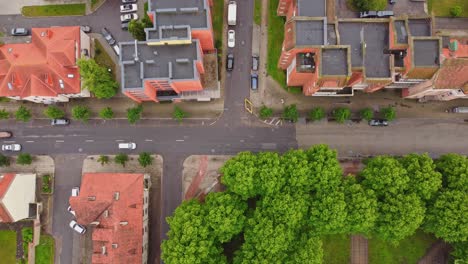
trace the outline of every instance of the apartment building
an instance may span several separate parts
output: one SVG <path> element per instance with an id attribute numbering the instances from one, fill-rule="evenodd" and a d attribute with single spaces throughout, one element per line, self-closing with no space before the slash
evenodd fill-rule
<path id="1" fill-rule="evenodd" d="M 116 264 L 147 263 L 148 251 L 148 212 L 149 198 L 150 178 L 148 174 L 108 173 L 88 173 L 83 175 L 79 196 L 70 197 L 70 205 L 75 214 L 77 223 L 88 227 L 88 232 L 92 232 L 91 236 L 93 245 L 93 252 L 91 258 L 91 263 L 101 264 L 110 263 Z"/>
<path id="2" fill-rule="evenodd" d="M 49 104 L 59 102 L 68 102 L 70 98 L 76 98 L 89 97 L 90 93 L 82 85 L 78 68 L 76 64 L 77 60 L 84 54 L 89 54 L 90 46 L 90 40 L 89 36 L 80 30 L 80 26 L 70 27 L 32 28 L 31 33 L 31 41 L 27 43 L 6 44 L 0 47 L 0 96 L 16 100 L 25 100 L 37 103 Z"/>
<path id="3" fill-rule="evenodd" d="M 119 43 L 121 52 L 120 57 L 122 92 L 136 102 L 150 101 L 157 102 L 164 101 L 197 100 L 205 101 L 221 97 L 217 77 L 217 66 L 211 17 L 211 0 L 153 0 L 149 2 L 149 15 L 154 27 L 145 29 L 146 35 L 146 41 L 123 42 Z"/>

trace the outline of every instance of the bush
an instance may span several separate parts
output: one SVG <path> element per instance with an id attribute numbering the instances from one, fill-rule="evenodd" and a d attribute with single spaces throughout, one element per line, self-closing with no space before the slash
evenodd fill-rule
<path id="1" fill-rule="evenodd" d="M 89 119 L 91 115 L 91 113 L 90 109 L 86 106 L 79 106 L 79 105 L 72 108 L 72 118 L 76 120 L 80 120 L 84 122 L 87 122 Z"/>
<path id="2" fill-rule="evenodd" d="M 17 158 L 16 163 L 20 165 L 29 165 L 31 164 L 33 159 L 31 155 L 27 153 L 20 153 Z"/>
<path id="3" fill-rule="evenodd" d="M 51 119 L 59 119 L 64 117 L 65 116 L 65 112 L 57 107 L 52 105 L 49 105 L 43 112 L 45 116 Z"/>
<path id="4" fill-rule="evenodd" d="M 342 107 L 335 109 L 333 112 L 333 116 L 338 123 L 343 123 L 347 120 L 349 120 L 351 116 L 351 112 L 350 109 L 343 107 Z"/>
<path id="5" fill-rule="evenodd" d="M 114 113 L 112 109 L 110 107 L 106 107 L 104 108 L 100 111 L 99 116 L 103 119 L 112 119 L 114 117 Z"/>
<path id="6" fill-rule="evenodd" d="M 261 119 L 265 119 L 269 118 L 273 115 L 273 111 L 272 109 L 267 107 L 263 105 L 260 110 L 259 113 Z"/>
<path id="7" fill-rule="evenodd" d="M 142 105 L 138 105 L 138 106 L 131 108 L 127 109 L 127 117 L 130 124 L 134 124 L 141 119 L 141 115 L 143 110 L 143 106 Z"/>
<path id="8" fill-rule="evenodd" d="M 385 9 L 387 5 L 387 0 L 349 0 L 352 2 L 350 2 L 353 7 L 359 11 L 366 11 L 373 10 L 378 11 L 385 10 Z"/>
<path id="9" fill-rule="evenodd" d="M 152 164 L 153 158 L 149 153 L 145 152 L 141 153 L 140 152 L 138 160 L 140 165 L 143 167 L 147 167 L 147 166 Z"/>
<path id="10" fill-rule="evenodd" d="M 31 227 L 27 227 L 22 229 L 22 233 L 23 243 L 27 245 L 29 243 L 33 241 L 33 231 Z"/>
<path id="11" fill-rule="evenodd" d="M 460 17 L 462 13 L 463 12 L 462 7 L 457 5 L 458 6 L 454 6 L 450 8 L 450 15 L 453 17 Z"/>
<path id="12" fill-rule="evenodd" d="M 188 116 L 188 114 L 182 110 L 182 109 L 177 106 L 174 107 L 173 118 L 176 120 L 180 123 L 182 122 L 183 118 L 189 117 Z"/>
<path id="13" fill-rule="evenodd" d="M 374 113 L 372 109 L 370 108 L 365 108 L 361 110 L 360 113 L 361 118 L 368 121 L 372 119 L 374 115 Z"/>
<path id="14" fill-rule="evenodd" d="M 23 106 L 20 106 L 16 112 L 15 111 L 15 116 L 16 120 L 20 121 L 27 122 L 31 119 L 32 115 L 30 110 L 27 108 Z"/>
<path id="15" fill-rule="evenodd" d="M 133 36 L 133 38 L 140 41 L 144 41 L 146 37 L 146 35 L 144 29 L 145 26 L 143 22 L 136 20 L 132 20 L 129 22 L 128 29 L 129 33 Z"/>
<path id="16" fill-rule="evenodd" d="M 121 153 L 117 155 L 116 155 L 114 159 L 115 163 L 122 165 L 124 168 L 125 166 L 125 165 L 128 160 L 129 159 L 127 154 Z"/>
<path id="17" fill-rule="evenodd" d="M 396 112 L 394 108 L 395 107 L 386 107 L 381 109 L 381 114 L 382 112 L 383 117 L 389 121 L 390 121 L 394 120 L 396 116 Z"/>
<path id="18" fill-rule="evenodd" d="M 10 159 L 9 157 L 2 154 L 0 154 L 0 167 L 8 167 L 10 164 Z"/>
<path id="19" fill-rule="evenodd" d="M 299 115 L 295 104 L 291 104 L 293 105 L 286 106 L 284 109 L 282 117 L 287 120 L 291 121 L 292 122 L 297 122 Z"/>
<path id="20" fill-rule="evenodd" d="M 107 164 L 109 161 L 109 157 L 105 155 L 100 155 L 99 159 L 98 157 L 98 162 L 100 162 L 102 166 L 105 164 Z"/>
<path id="21" fill-rule="evenodd" d="M 51 176 L 49 175 L 45 175 L 43 176 L 42 177 L 42 192 L 45 193 L 51 193 Z"/>
<path id="22" fill-rule="evenodd" d="M 314 121 L 318 121 L 324 118 L 325 117 L 325 113 L 324 109 L 320 107 L 315 107 L 317 108 L 313 108 L 308 114 L 308 116 L 309 120 Z"/>
<path id="23" fill-rule="evenodd" d="M 3 109 L 1 109 L 0 112 L 0 119 L 8 119 L 10 118 L 10 114 L 7 110 Z"/>

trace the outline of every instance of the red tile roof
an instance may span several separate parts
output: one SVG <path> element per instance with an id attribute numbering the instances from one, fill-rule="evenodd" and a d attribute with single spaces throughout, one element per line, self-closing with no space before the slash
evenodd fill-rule
<path id="1" fill-rule="evenodd" d="M 70 197 L 70 204 L 76 214 L 77 222 L 84 225 L 88 225 L 92 222 L 99 221 L 99 225 L 94 228 L 92 232 L 93 248 L 92 263 L 121 263 L 126 264 L 142 262 L 143 228 L 143 196 L 144 178 L 143 174 L 107 173 L 89 173 L 83 175 L 80 192 L 80 195 L 76 197 Z M 102 254 L 103 247 L 105 247 L 106 254 Z M 115 198 L 117 191 L 119 196 L 117 201 Z"/>
<path id="2" fill-rule="evenodd" d="M 439 71 L 434 85 L 436 89 L 462 89 L 466 95 L 468 92 L 468 58 L 466 59 L 449 59 L 445 60 L 443 65 Z"/>
<path id="3" fill-rule="evenodd" d="M 0 47 L 0 96 L 18 96 L 22 98 L 30 96 L 48 96 L 55 97 L 59 94 L 71 94 L 80 93 L 81 89 L 79 70 L 76 64 L 76 59 L 80 52 L 80 26 L 70 27 L 32 28 L 32 34 L 31 43 L 7 44 Z M 59 80 L 63 80 L 64 89 L 60 87 Z M 68 74 L 72 74 L 74 78 L 68 78 Z"/>
<path id="4" fill-rule="evenodd" d="M 6 174 L 4 174 L 0 175 L 0 223 L 3 222 L 13 222 L 13 220 L 8 211 L 4 206 L 2 202 L 2 200 L 4 196 L 8 190 L 12 181 L 15 178 L 16 174 L 10 173 Z"/>

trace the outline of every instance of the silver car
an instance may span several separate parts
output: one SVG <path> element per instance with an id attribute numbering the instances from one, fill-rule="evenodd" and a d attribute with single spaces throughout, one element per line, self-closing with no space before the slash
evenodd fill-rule
<path id="1" fill-rule="evenodd" d="M 13 28 L 11 31 L 11 35 L 14 36 L 26 36 L 30 33 L 29 32 L 26 28 Z"/>

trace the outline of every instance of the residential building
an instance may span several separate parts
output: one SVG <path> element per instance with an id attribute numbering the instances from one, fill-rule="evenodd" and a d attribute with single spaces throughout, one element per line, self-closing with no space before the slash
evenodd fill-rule
<path id="1" fill-rule="evenodd" d="M 91 236 L 93 245 L 93 252 L 91 258 L 91 263 L 101 264 L 108 263 L 119 264 L 140 263 L 147 264 L 148 240 L 148 212 L 150 179 L 148 174 L 108 173 L 88 173 L 83 175 L 79 196 L 70 197 L 70 205 L 76 216 L 76 221 L 80 224 L 88 227 L 88 232 L 92 232 Z"/>
<path id="2" fill-rule="evenodd" d="M 6 223 L 15 222 L 26 219 L 39 219 L 40 204 L 36 203 L 36 175 L 23 173 L 18 174 L 14 173 L 5 173 L 0 175 L 0 223 Z"/>
<path id="3" fill-rule="evenodd" d="M 217 65 L 211 17 L 211 0 L 184 0 L 180 1 L 164 0 L 148 0 L 149 10 L 148 14 L 154 27 L 145 29 L 146 35 L 146 41 L 123 42 L 119 43 L 120 49 L 120 59 L 122 92 L 136 102 L 152 101 L 207 100 L 220 97 L 220 91 L 217 76 Z"/>
<path id="4" fill-rule="evenodd" d="M 430 17 L 397 18 L 339 19 L 333 23 L 327 23 L 326 0 L 280 0 L 277 11 L 277 15 L 286 17 L 282 50 L 278 65 L 281 69 L 286 70 L 287 86 L 301 86 L 303 94 L 309 96 L 352 96 L 355 90 L 361 90 L 365 92 L 372 92 L 382 89 L 399 89 L 403 97 L 416 98 L 421 95 L 420 90 L 424 90 L 427 95 L 442 94 L 451 94 L 444 99 L 466 97 L 464 90 L 459 85 L 463 85 L 463 79 L 448 83 L 444 81 L 445 87 L 436 91 L 429 91 L 427 87 L 437 87 L 436 76 L 443 77 L 446 67 L 462 69 L 462 61 L 444 63 L 444 54 L 443 37 L 432 35 L 432 22 Z M 435 86 L 428 85 L 428 81 L 435 82 Z M 459 44 L 459 49 L 464 50 L 463 45 Z M 420 87 L 415 90 L 411 87 Z"/>
<path id="5" fill-rule="evenodd" d="M 18 100 L 25 100 L 37 103 L 49 104 L 59 102 L 68 102 L 70 98 L 89 97 L 89 91 L 82 87 L 79 70 L 76 64 L 82 53 L 89 54 L 90 46 L 90 39 L 88 35 L 81 31 L 79 26 L 69 27 L 32 28 L 31 33 L 31 41 L 27 43 L 22 43 L 6 44 L 0 47 L 0 96 Z"/>

